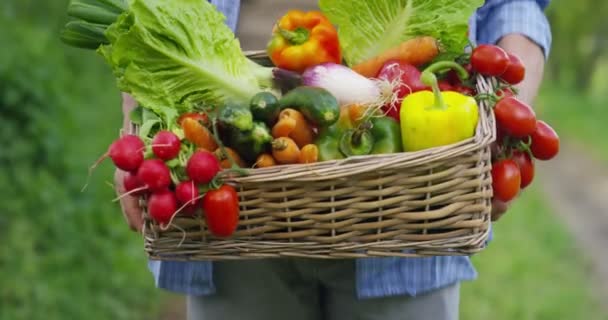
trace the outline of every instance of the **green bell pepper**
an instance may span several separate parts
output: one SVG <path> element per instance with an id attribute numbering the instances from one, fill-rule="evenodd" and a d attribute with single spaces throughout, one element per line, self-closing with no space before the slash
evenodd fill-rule
<path id="1" fill-rule="evenodd" d="M 319 151 L 318 160 L 324 161 L 344 159 L 345 155 L 340 150 L 340 141 L 343 134 L 346 131 L 353 128 L 353 124 L 350 119 L 350 117 L 346 108 L 340 111 L 340 115 L 338 121 L 332 125 L 324 128 L 321 128 L 318 136 L 314 142 L 317 146 Z"/>
<path id="2" fill-rule="evenodd" d="M 375 117 L 371 119 L 372 126 L 370 130 L 375 142 L 371 151 L 371 154 L 379 154 L 398 153 L 403 151 L 402 144 L 401 132 L 399 124 L 394 118 L 386 116 L 381 117 Z"/>

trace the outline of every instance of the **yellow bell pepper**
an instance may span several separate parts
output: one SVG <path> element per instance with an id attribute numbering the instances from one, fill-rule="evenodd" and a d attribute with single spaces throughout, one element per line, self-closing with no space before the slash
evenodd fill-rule
<path id="1" fill-rule="evenodd" d="M 462 79 L 468 78 L 468 72 L 455 62 L 447 61 L 442 61 L 433 64 L 425 69 L 421 77 L 422 82 L 432 87 L 432 91 L 420 91 L 409 95 L 403 100 L 400 113 L 403 147 L 405 151 L 417 151 L 452 144 L 474 136 L 478 120 L 478 106 L 474 98 L 454 91 L 440 91 L 434 72 L 448 68 L 454 68 Z"/>

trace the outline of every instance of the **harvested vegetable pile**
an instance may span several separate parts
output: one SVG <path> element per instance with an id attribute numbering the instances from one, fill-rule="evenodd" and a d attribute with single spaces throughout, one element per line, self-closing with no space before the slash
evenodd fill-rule
<path id="1" fill-rule="evenodd" d="M 494 103 L 500 138 L 495 156 L 497 163 L 492 172 L 497 198 L 507 202 L 532 181 L 533 158 L 549 160 L 558 152 L 558 138 L 549 126 L 537 120 L 531 107 L 516 99 L 514 85 L 521 81 L 525 71 L 520 60 L 495 46 L 479 46 L 466 54 L 468 17 L 483 3 L 478 0 L 382 0 L 374 1 L 320 0 L 321 12 L 289 11 L 276 22 L 269 22 L 270 39 L 266 51 L 275 67 L 264 67 L 247 58 L 218 9 L 204 0 L 136 0 L 125 2 L 118 0 L 75 0 L 67 10 L 76 20 L 67 24 L 62 38 L 68 44 L 97 51 L 113 70 L 121 90 L 132 95 L 140 105 L 131 115 L 131 120 L 139 129 L 137 135 L 125 135 L 112 144 L 107 153 L 118 169 L 128 172 L 124 183 L 129 195 L 145 197 L 151 218 L 166 227 L 176 215 L 203 215 L 211 232 L 218 237 L 228 237 L 237 229 L 239 214 L 238 195 L 233 187 L 224 183 L 220 177 L 232 174 L 248 174 L 255 170 L 284 165 L 307 165 L 322 161 L 335 161 L 355 156 L 419 151 L 460 142 L 474 136 L 479 117 L 479 100 L 484 99 Z M 495 79 L 496 92 L 477 94 L 475 84 L 477 74 Z"/>

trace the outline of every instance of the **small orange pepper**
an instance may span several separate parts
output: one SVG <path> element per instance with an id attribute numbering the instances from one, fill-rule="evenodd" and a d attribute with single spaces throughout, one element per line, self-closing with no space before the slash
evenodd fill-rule
<path id="1" fill-rule="evenodd" d="M 267 53 L 273 63 L 280 68 L 298 72 L 302 72 L 309 67 L 327 62 L 331 62 L 340 64 L 342 59 L 337 30 L 326 17 L 319 11 L 314 11 L 304 12 L 300 10 L 290 10 L 280 19 L 273 29 L 273 35 L 267 46 Z"/>

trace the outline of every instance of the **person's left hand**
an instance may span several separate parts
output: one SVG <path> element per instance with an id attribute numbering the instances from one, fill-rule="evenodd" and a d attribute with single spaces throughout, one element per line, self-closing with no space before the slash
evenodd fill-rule
<path id="1" fill-rule="evenodd" d="M 507 212 L 509 207 L 511 204 L 511 202 L 503 202 L 499 200 L 494 198 L 493 200 L 492 198 L 492 203 L 491 220 L 493 221 L 497 221 Z"/>

